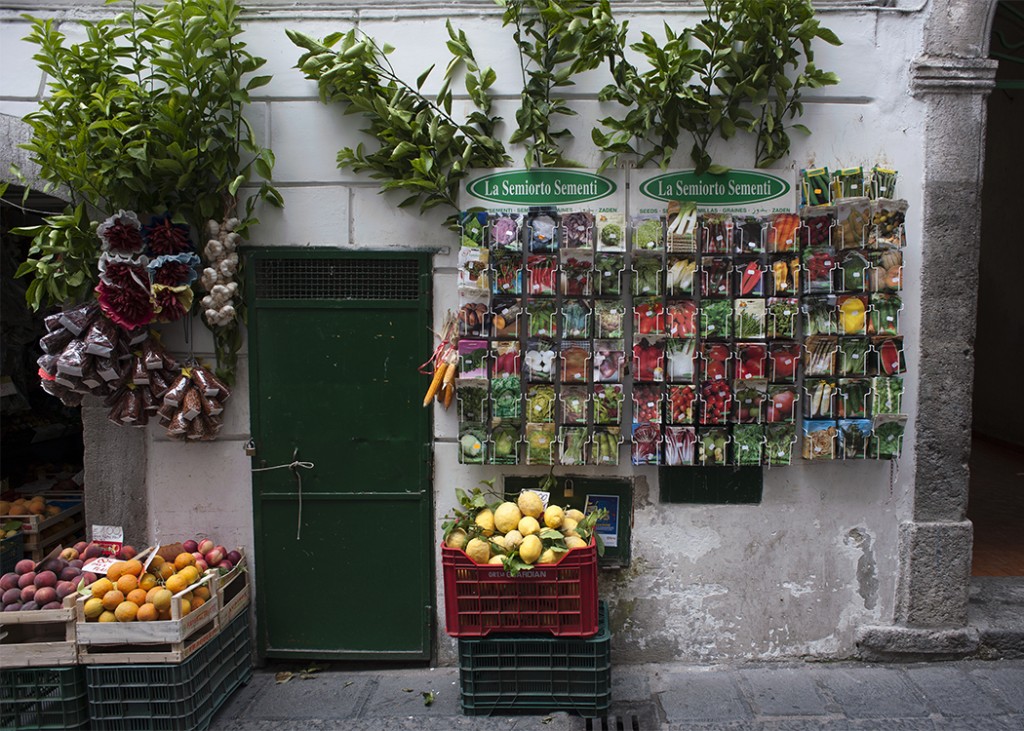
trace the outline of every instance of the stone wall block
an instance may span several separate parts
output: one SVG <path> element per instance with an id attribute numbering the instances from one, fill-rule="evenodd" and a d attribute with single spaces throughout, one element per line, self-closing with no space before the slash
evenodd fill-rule
<path id="1" fill-rule="evenodd" d="M 911 628 L 950 628 L 963 627 L 967 621 L 967 606 L 970 581 L 973 527 L 969 521 L 954 522 L 904 522 L 899 528 L 899 548 L 900 570 L 896 599 L 896 622 Z"/>
<path id="2" fill-rule="evenodd" d="M 276 208 L 268 204 L 259 205 L 257 214 L 261 224 L 252 228 L 252 235 L 247 243 L 253 246 L 344 247 L 349 245 L 349 223 L 348 188 L 343 186 L 292 187 L 282 186 L 278 188 L 285 202 L 285 208 Z M 254 191 L 245 190 L 239 195 L 243 198 Z"/>

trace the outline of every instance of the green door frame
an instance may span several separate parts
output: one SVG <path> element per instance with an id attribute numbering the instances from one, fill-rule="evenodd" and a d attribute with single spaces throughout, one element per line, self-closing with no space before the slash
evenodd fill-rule
<path id="1" fill-rule="evenodd" d="M 246 302 L 248 307 L 250 422 L 254 438 L 260 422 L 260 365 L 255 355 L 259 338 L 259 312 L 261 308 L 314 309 L 418 309 L 417 328 L 423 339 L 424 352 L 429 353 L 432 348 L 432 253 L 421 251 L 390 252 L 361 250 L 351 251 L 325 247 L 296 248 L 286 247 L 246 247 L 241 251 L 245 261 Z M 347 300 L 285 299 L 260 300 L 256 298 L 255 263 L 264 259 L 313 260 L 318 259 L 355 260 L 413 260 L 418 263 L 419 297 L 415 300 L 379 300 L 369 299 Z M 435 562 L 428 558 L 421 591 L 427 602 L 423 609 L 425 640 L 423 652 L 377 651 L 306 652 L 302 651 L 274 650 L 273 657 L 290 657 L 365 660 L 427 660 L 435 656 L 436 618 Z M 434 514 L 433 487 L 433 440 L 432 409 L 418 409 L 414 418 L 427 436 L 422 449 L 422 469 L 417 480 L 424 498 L 428 530 L 424 550 L 426 556 L 432 557 Z M 253 506 L 257 629 L 266 619 L 266 593 L 261 591 L 262 568 L 258 548 L 263 532 L 261 501 L 281 499 L 276 493 L 258 493 L 254 478 L 251 483 Z M 267 657 L 266 634 L 257 630 L 259 656 Z M 347 499 L 343 493 L 337 499 Z"/>

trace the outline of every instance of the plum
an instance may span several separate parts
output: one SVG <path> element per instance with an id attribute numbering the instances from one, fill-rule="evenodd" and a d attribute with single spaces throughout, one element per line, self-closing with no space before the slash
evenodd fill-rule
<path id="1" fill-rule="evenodd" d="M 17 562 L 15 572 L 20 575 L 22 575 L 34 571 L 35 567 L 35 563 L 27 558 Z"/>
<path id="2" fill-rule="evenodd" d="M 19 576 L 16 572 L 9 572 L 0 577 L 0 591 L 6 591 L 9 589 L 17 588 Z"/>
<path id="3" fill-rule="evenodd" d="M 5 605 L 4 610 L 5 612 L 14 611 L 21 611 L 22 607 L 21 603 L 17 602 Z"/>
<path id="4" fill-rule="evenodd" d="M 12 588 L 4 591 L 0 597 L 0 601 L 5 605 L 20 602 L 21 589 L 16 588 Z"/>
<path id="5" fill-rule="evenodd" d="M 29 585 L 21 589 L 20 600 L 23 602 L 28 602 L 33 600 L 38 588 L 33 585 Z"/>
<path id="6" fill-rule="evenodd" d="M 33 584 L 37 574 L 33 571 L 31 571 L 26 573 L 22 573 L 18 581 L 18 587 L 23 589 L 25 587 Z"/>
<path id="7" fill-rule="evenodd" d="M 51 587 L 55 586 L 58 580 L 57 574 L 50 570 L 44 570 L 37 574 L 33 582 L 36 587 Z"/>

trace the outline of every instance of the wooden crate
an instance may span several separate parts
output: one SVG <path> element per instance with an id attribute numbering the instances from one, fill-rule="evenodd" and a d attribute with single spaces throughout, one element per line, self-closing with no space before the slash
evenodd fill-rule
<path id="1" fill-rule="evenodd" d="M 63 600 L 63 607 L 59 609 L 9 612 L 0 612 L 0 669 L 35 667 L 57 667 L 77 664 L 76 629 L 76 595 L 72 594 Z"/>
<path id="2" fill-rule="evenodd" d="M 222 627 L 228 623 L 248 608 L 251 598 L 251 587 L 243 558 L 241 562 L 230 571 L 222 575 L 215 573 L 211 590 L 217 597 L 218 604 L 220 608 L 220 622 Z"/>
<path id="3" fill-rule="evenodd" d="M 37 535 L 52 527 L 56 526 L 67 519 L 73 518 L 84 523 L 83 503 L 80 499 L 54 500 L 52 504 L 62 506 L 60 514 L 51 517 L 36 515 L 8 515 L 0 516 L 0 522 L 19 521 L 26 525 L 21 528 L 27 542 L 31 536 Z"/>
<path id="4" fill-rule="evenodd" d="M 172 619 L 147 622 L 105 623 L 85 622 L 84 605 L 88 597 L 79 597 L 76 608 L 79 663 L 96 663 L 111 664 L 144 662 L 149 663 L 180 662 L 208 642 L 219 631 L 219 606 L 214 574 L 207 574 L 192 585 L 172 597 L 171 608 Z M 211 588 L 211 598 L 200 607 L 184 616 L 180 613 L 183 594 L 205 585 Z"/>

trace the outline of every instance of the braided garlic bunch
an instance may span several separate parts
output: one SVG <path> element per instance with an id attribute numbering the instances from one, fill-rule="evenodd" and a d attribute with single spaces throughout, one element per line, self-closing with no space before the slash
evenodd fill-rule
<path id="1" fill-rule="evenodd" d="M 208 294 L 202 298 L 203 316 L 209 326 L 225 326 L 231 324 L 238 315 L 233 302 L 238 293 L 238 283 L 234 280 L 238 270 L 239 257 L 236 249 L 242 238 L 234 230 L 239 224 L 239 219 L 231 217 L 219 223 L 212 219 L 207 222 L 206 229 L 208 240 L 203 251 L 206 264 L 201 276 L 201 281 Z"/>

